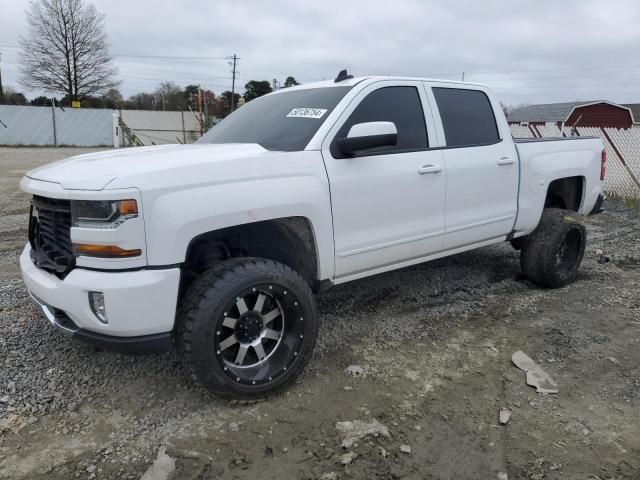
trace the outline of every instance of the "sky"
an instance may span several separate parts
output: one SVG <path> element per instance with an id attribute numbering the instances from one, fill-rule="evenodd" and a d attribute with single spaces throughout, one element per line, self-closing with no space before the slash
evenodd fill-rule
<path id="1" fill-rule="evenodd" d="M 252 0 L 179 1 L 157 0 L 93 0 L 98 10 L 106 15 L 105 27 L 125 98 L 137 92 L 154 90 L 161 81 L 174 81 L 180 85 L 199 84 L 218 93 L 231 88 L 231 67 L 225 58 L 237 53 L 239 90 L 249 80 L 283 80 L 290 75 L 302 83 L 333 78 L 343 67 L 356 76 L 393 75 L 454 79 L 471 81 L 489 85 L 506 105 L 515 105 L 580 100 L 607 100 L 624 103 L 640 102 L 640 2 L 636 0 L 485 0 L 479 1 L 385 0 L 258 1 Z M 27 34 L 25 16 L 28 0 L 0 0 L 0 47 L 3 84 L 22 90 L 31 98 L 37 94 L 18 85 L 18 37 Z"/>

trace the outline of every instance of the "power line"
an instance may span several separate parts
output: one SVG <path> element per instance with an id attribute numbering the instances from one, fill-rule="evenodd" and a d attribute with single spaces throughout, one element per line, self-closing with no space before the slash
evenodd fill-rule
<path id="1" fill-rule="evenodd" d="M 110 55 L 113 57 L 130 58 L 152 58 L 156 59 L 193 60 L 227 60 L 228 57 L 200 56 L 172 55 L 153 55 L 145 54 L 123 53 L 115 53 Z M 2 42 L 0 42 L 0 46 L 9 48 L 20 49 L 20 45 Z"/>
<path id="2" fill-rule="evenodd" d="M 144 58 L 163 59 L 186 60 L 227 60 L 229 57 L 218 57 L 196 56 L 170 56 L 152 55 L 120 54 L 116 53 L 111 55 L 112 57 L 117 58 Z"/>
<path id="3" fill-rule="evenodd" d="M 543 69 L 531 69 L 523 70 L 472 72 L 464 70 L 465 78 L 471 75 L 477 76 L 480 75 L 508 75 L 522 73 L 556 72 L 565 71 L 588 70 L 595 70 L 619 68 L 621 69 L 640 68 L 640 64 L 628 64 L 624 65 L 603 65 L 583 66 Z M 168 55 L 157 55 L 126 53 L 113 53 L 111 57 L 128 58 L 172 59 L 177 60 L 228 60 L 234 58 L 229 56 L 225 57 L 209 56 Z M 445 76 L 461 76 L 461 71 L 455 72 L 436 72 L 426 76 L 440 75 Z M 0 42 L 0 46 L 10 48 L 20 49 L 20 45 L 6 42 Z M 562 77 L 539 77 L 542 78 L 564 78 Z"/>
<path id="4" fill-rule="evenodd" d="M 521 70 L 505 71 L 472 72 L 464 71 L 465 75 L 485 75 L 500 74 L 505 75 L 521 73 L 527 73 L 550 72 L 563 71 L 586 70 L 610 69 L 615 68 L 640 68 L 640 64 L 635 64 L 633 65 L 607 65 L 581 66 L 550 69 Z M 447 73 L 439 72 L 431 73 L 430 76 L 436 75 L 449 76 L 459 76 L 464 72 L 459 71 L 455 72 L 445 72 Z"/>
<path id="5" fill-rule="evenodd" d="M 189 85 L 194 83 L 193 81 L 175 80 L 167 80 L 167 78 L 152 77 L 132 75 L 119 75 L 126 79 L 144 80 L 165 81 L 170 81 L 179 84 L 185 85 Z M 203 82 L 206 86 L 213 87 L 228 88 L 228 85 L 224 85 L 211 83 L 207 82 Z"/>
<path id="6" fill-rule="evenodd" d="M 636 77 L 640 76 L 640 72 L 633 73 L 616 73 L 600 75 L 591 75 L 580 77 L 575 76 L 577 75 L 569 75 L 554 77 L 526 77 L 506 78 L 498 79 L 488 78 L 490 79 L 484 78 L 477 81 L 489 82 L 487 81 L 504 83 L 505 82 L 523 81 L 538 80 L 550 80 L 573 79 L 578 79 L 583 78 L 587 79 L 596 78 L 607 78 L 632 77 Z"/>
<path id="7" fill-rule="evenodd" d="M 608 83 L 606 84 L 585 84 L 563 85 L 558 85 L 554 84 L 548 85 L 541 85 L 519 86 L 492 86 L 493 89 L 512 89 L 523 90 L 541 88 L 545 89 L 570 88 L 608 88 L 611 86 L 621 88 L 632 88 L 637 89 L 640 85 L 638 84 L 612 84 Z"/>
<path id="8" fill-rule="evenodd" d="M 209 78 L 222 79 L 226 79 L 230 80 L 233 78 L 230 76 L 219 76 L 200 73 L 172 70 L 173 69 L 150 68 L 148 67 L 138 66 L 138 68 L 151 71 L 170 74 L 179 74 L 188 75 L 192 77 Z"/>

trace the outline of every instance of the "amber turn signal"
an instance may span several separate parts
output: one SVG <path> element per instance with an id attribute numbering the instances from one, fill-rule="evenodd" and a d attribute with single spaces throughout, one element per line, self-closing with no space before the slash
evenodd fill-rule
<path id="1" fill-rule="evenodd" d="M 108 245 L 80 244 L 73 244 L 73 248 L 75 256 L 80 255 L 104 258 L 124 258 L 140 256 L 142 251 L 139 249 L 122 249 L 121 247 Z"/>
<path id="2" fill-rule="evenodd" d="M 118 202 L 118 206 L 119 212 L 121 216 L 136 216 L 138 213 L 137 203 L 136 200 L 131 199 L 127 200 L 122 200 Z"/>

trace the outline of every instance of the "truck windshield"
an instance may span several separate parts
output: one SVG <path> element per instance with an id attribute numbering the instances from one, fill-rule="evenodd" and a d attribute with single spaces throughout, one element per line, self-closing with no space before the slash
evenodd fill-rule
<path id="1" fill-rule="evenodd" d="M 221 144 L 226 143 L 256 143 L 269 150 L 286 151 L 302 151 L 330 113 L 352 87 L 324 87 L 289 91 L 257 98 L 242 106 L 208 131 L 197 143 Z"/>

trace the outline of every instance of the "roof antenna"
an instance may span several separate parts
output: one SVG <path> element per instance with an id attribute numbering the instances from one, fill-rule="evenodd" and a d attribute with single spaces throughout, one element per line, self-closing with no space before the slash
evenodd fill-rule
<path id="1" fill-rule="evenodd" d="M 345 80 L 352 79 L 354 75 L 350 75 L 348 74 L 346 69 L 342 70 L 341 70 L 338 75 L 333 82 L 338 83 Z"/>

